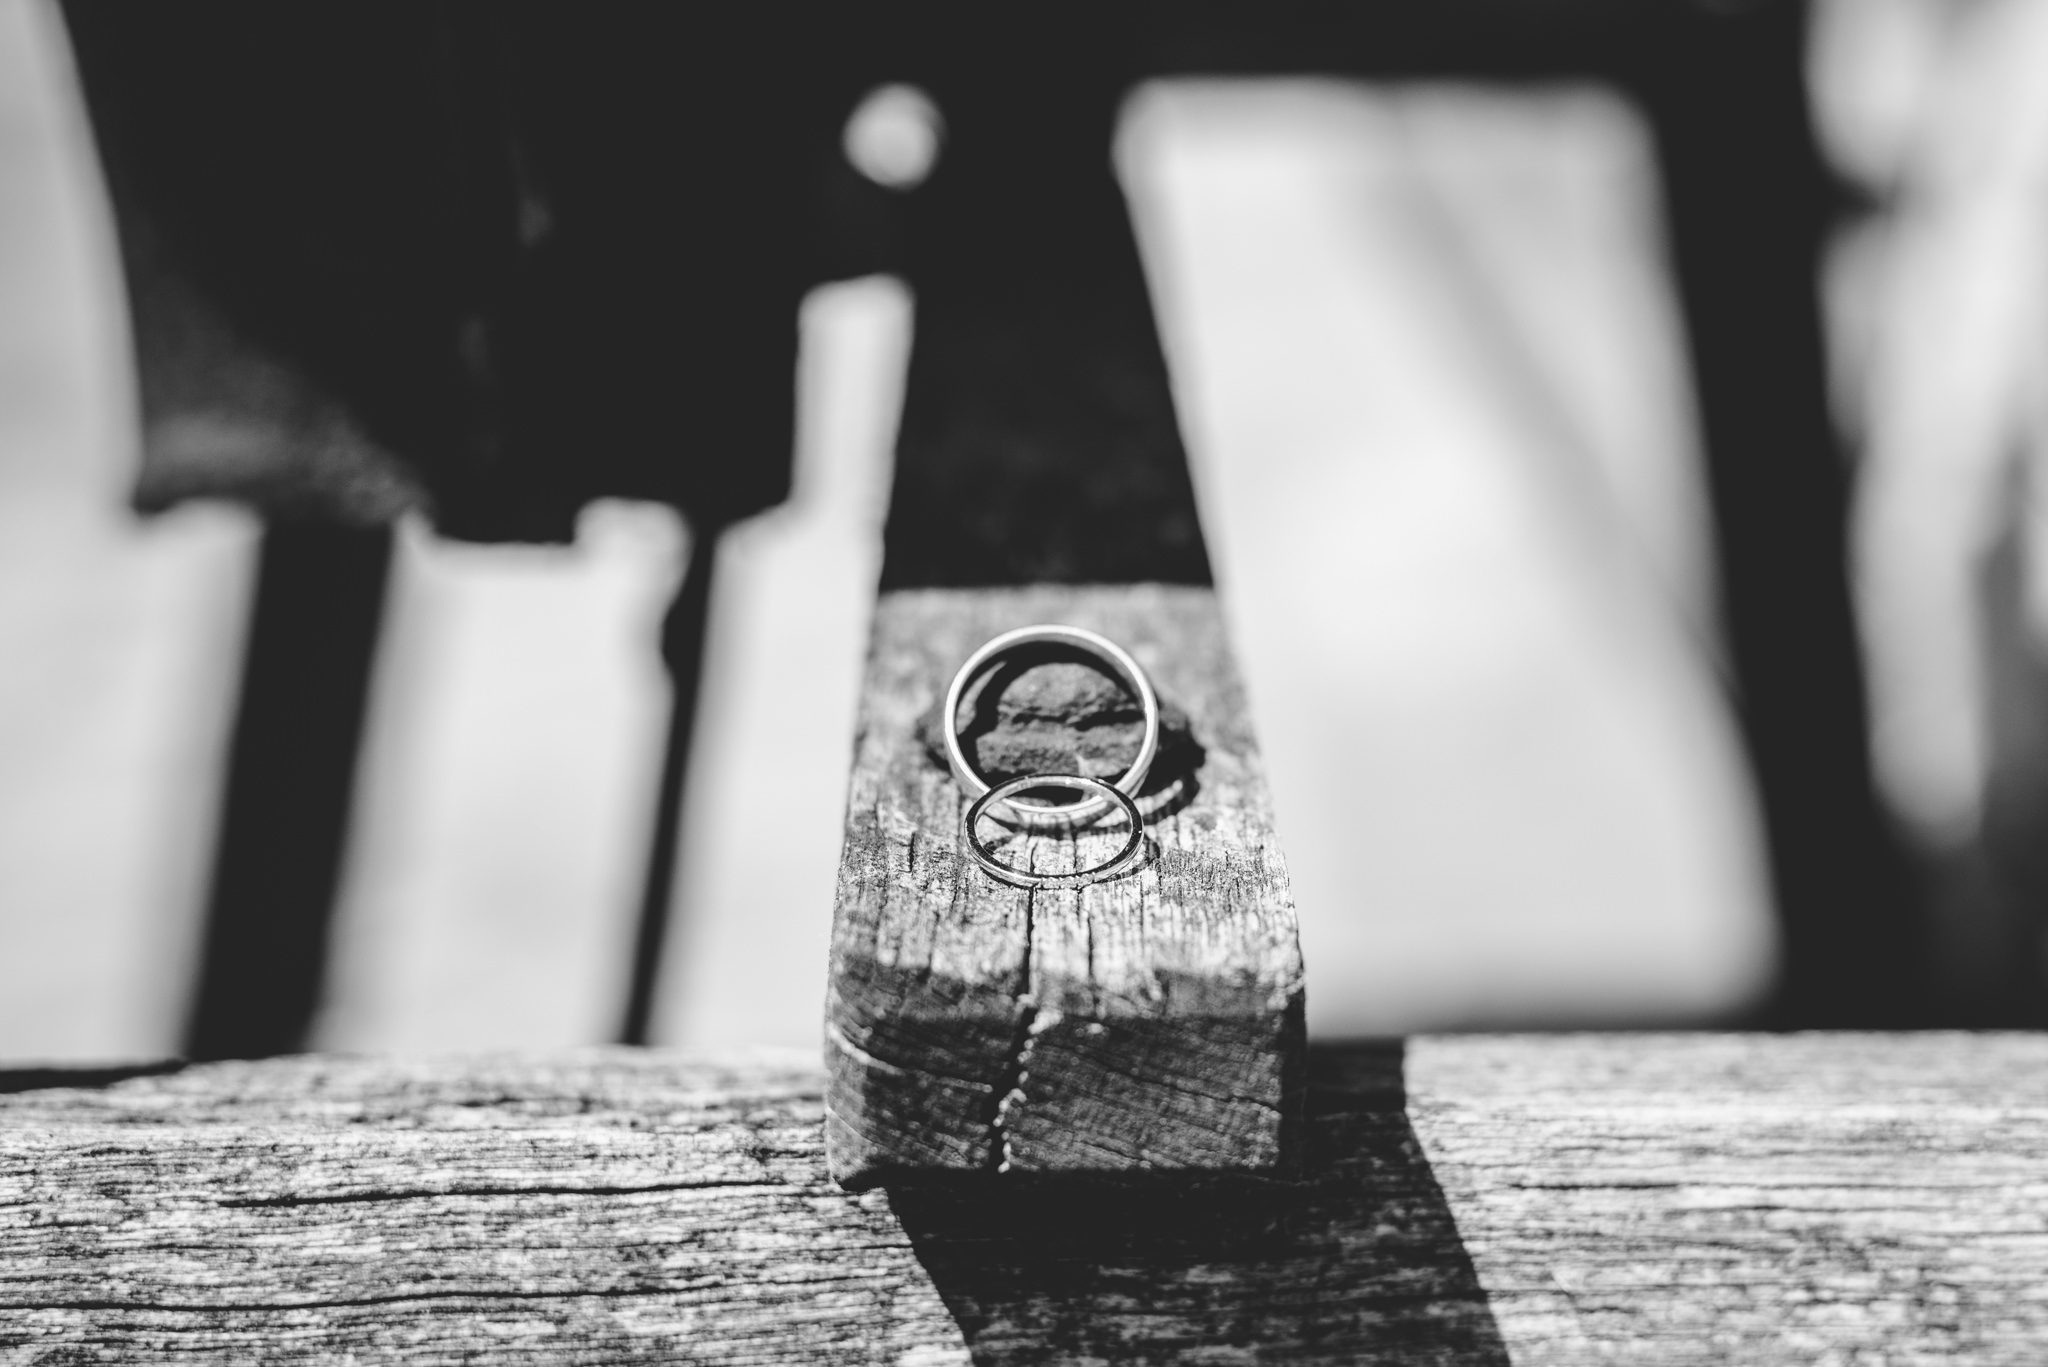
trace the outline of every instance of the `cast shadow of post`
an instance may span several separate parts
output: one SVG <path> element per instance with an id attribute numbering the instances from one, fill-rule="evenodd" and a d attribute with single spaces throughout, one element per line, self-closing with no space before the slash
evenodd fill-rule
<path id="1" fill-rule="evenodd" d="M 1233 1175 L 1174 1173 L 1136 1177 L 1011 1174 L 998 1179 L 893 1186 L 890 1202 L 979 1364 L 1223 1362 L 1438 1364 L 1442 1367 L 1508 1367 L 1507 1352 L 1448 1205 L 1406 1115 L 1400 1041 L 1311 1048 L 1299 1176 L 1292 1180 Z"/>

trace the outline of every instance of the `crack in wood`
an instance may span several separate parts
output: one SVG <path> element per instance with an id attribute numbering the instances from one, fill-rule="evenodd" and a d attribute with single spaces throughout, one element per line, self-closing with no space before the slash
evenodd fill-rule
<path id="1" fill-rule="evenodd" d="M 214 1204 L 223 1209 L 254 1209 L 397 1202 L 442 1199 L 515 1199 L 545 1196 L 605 1198 L 650 1194 L 789 1187 L 792 1183 L 775 1179 L 719 1179 L 713 1180 L 614 1186 L 592 1185 L 554 1185 L 429 1188 L 247 1198 L 223 1198 Z"/>
<path id="2" fill-rule="evenodd" d="M 835 1173 L 855 1187 L 923 1171 L 1162 1167 L 1257 1169 L 1281 1164 L 1300 1052 L 1301 965 L 1286 874 L 1213 593 L 1203 587 L 1141 586 L 895 591 L 877 603 L 835 915 L 827 1052 L 834 1080 L 829 1146 Z M 1168 778 L 1147 795 L 1148 861 L 1125 876 L 1076 890 L 1025 891 L 984 878 L 957 847 L 963 795 L 919 733 L 958 661 L 999 630 L 1035 621 L 1063 621 L 1096 629 L 1134 650 L 1181 721 L 1174 753 L 1200 767 Z M 1102 707 L 1118 714 L 1100 733 L 1128 724 L 1128 700 L 1094 670 L 1052 659 L 1006 676 L 1021 698 L 976 700 L 993 719 L 974 739 L 1022 763 L 1081 752 L 1077 724 Z M 1026 860 L 1079 860 L 1112 834 L 1087 830 L 1031 838 Z M 929 1076 L 978 1078 L 976 1105 L 927 1083 Z M 1118 752 L 1109 748 L 1089 762 L 1113 770 Z"/>

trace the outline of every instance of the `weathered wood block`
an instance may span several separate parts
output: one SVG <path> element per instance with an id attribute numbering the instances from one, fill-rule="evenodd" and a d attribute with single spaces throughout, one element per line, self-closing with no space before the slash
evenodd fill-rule
<path id="1" fill-rule="evenodd" d="M 1213 591 L 1196 586 L 1132 585 L 998 589 L 923 589 L 886 592 L 878 602 L 857 737 L 836 909 L 828 1006 L 827 1148 L 833 1177 L 855 1188 L 926 1170 L 1263 1169 L 1284 1162 L 1299 1100 L 1303 990 L 1295 914 L 1263 776 Z M 974 866 L 960 842 L 959 819 L 969 799 L 933 755 L 919 725 L 968 653 L 999 631 L 1046 620 L 1100 631 L 1135 654 L 1174 709 L 1156 782 L 1140 795 L 1151 847 L 1135 872 L 1079 890 L 1024 891 L 991 879 Z M 1058 870 L 1100 861 L 1122 834 L 1086 831 L 1021 840 L 1036 868 Z M 1115 772 L 1130 753 L 1081 734 L 1072 759 L 1089 772 Z M 1044 758 L 1028 726 L 1009 763 Z M 1040 708 L 1038 738 L 1057 732 L 1061 718 Z"/>

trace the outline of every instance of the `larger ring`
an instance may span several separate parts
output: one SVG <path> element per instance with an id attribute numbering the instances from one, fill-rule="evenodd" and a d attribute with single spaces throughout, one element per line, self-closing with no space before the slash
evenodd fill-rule
<path id="1" fill-rule="evenodd" d="M 1042 643 L 1068 645 L 1101 660 L 1122 676 L 1140 702 L 1145 726 L 1137 756 L 1113 785 L 1126 797 L 1135 797 L 1157 753 L 1160 729 L 1160 709 L 1156 694 L 1145 671 L 1129 653 L 1105 637 L 1082 628 L 1054 623 L 1016 628 L 992 638 L 971 655 L 954 676 L 946 695 L 942 717 L 948 761 L 958 782 L 972 797 L 984 797 L 990 790 L 989 782 L 971 768 L 959 738 L 958 711 L 967 685 L 1000 656 L 1021 646 Z M 1022 825 L 1037 825 L 1081 821 L 1105 811 L 1110 801 L 1098 795 L 1067 804 L 1050 806 L 1010 801 L 1005 804 Z M 1011 784 L 1003 785 L 1013 792 L 1022 791 Z"/>
<path id="2" fill-rule="evenodd" d="M 973 860 L 994 878 L 1025 889 L 1078 888 L 1112 878 L 1125 871 L 1143 852 L 1145 838 L 1143 821 L 1135 802 L 1124 792 L 1099 779 L 1077 775 L 1052 775 L 1038 774 L 1011 779 L 981 794 L 962 816 L 962 828 Z M 1091 801 L 1119 806 L 1130 824 L 1130 835 L 1122 849 L 1107 862 L 1067 874 L 1044 874 L 1017 869 L 1001 862 L 980 842 L 975 829 L 991 807 L 1033 786 L 1060 787 L 1093 794 Z"/>

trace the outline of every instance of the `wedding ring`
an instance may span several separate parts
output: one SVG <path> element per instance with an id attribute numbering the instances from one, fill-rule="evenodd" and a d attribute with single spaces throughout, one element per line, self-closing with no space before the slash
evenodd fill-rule
<path id="1" fill-rule="evenodd" d="M 992 877 L 1009 884 L 1028 889 L 1079 888 L 1114 877 L 1125 871 L 1142 853 L 1145 840 L 1143 820 L 1135 803 L 1126 793 L 1102 780 L 1084 776 L 1037 774 L 1012 779 L 987 790 L 970 805 L 962 818 L 962 826 L 973 860 Z M 1090 868 L 1062 874 L 1038 873 L 1014 868 L 1001 862 L 979 839 L 976 828 L 992 806 L 1003 803 L 1017 809 L 1008 799 L 1031 787 L 1058 787 L 1091 794 L 1091 800 L 1105 805 L 1113 804 L 1121 809 L 1131 828 L 1126 844 L 1110 860 Z"/>
<path id="2" fill-rule="evenodd" d="M 1135 797 L 1157 753 L 1160 729 L 1160 707 L 1150 680 L 1136 660 L 1120 646 L 1093 631 L 1067 625 L 1045 624 L 1012 629 L 991 639 L 973 653 L 954 676 L 944 701 L 943 724 L 948 760 L 958 782 L 972 796 L 982 800 L 991 791 L 988 781 L 972 769 L 960 741 L 958 715 L 965 688 L 999 657 L 1028 644 L 1051 644 L 1072 647 L 1109 665 L 1140 700 L 1144 728 L 1137 756 L 1113 785 L 1123 797 Z M 1068 804 L 1048 805 L 1000 799 L 1020 824 L 1032 826 L 1086 820 L 1107 810 L 1112 800 L 1097 794 Z M 1032 786 L 1013 782 L 1002 785 L 1012 795 Z M 1073 786 L 1066 779 L 1044 786 Z"/>

